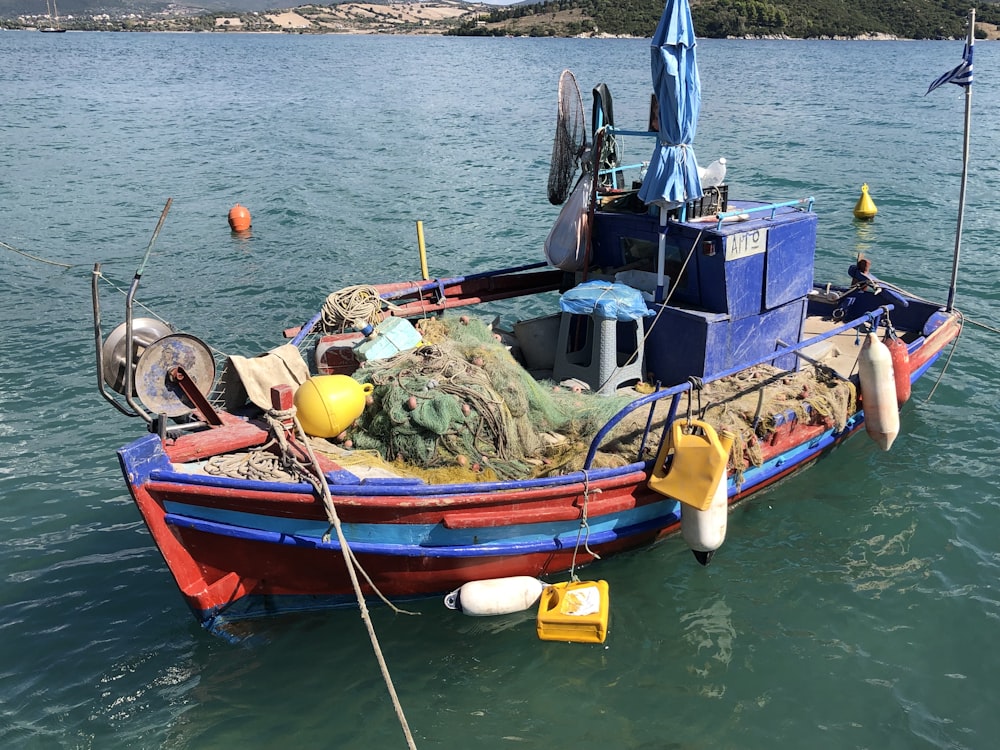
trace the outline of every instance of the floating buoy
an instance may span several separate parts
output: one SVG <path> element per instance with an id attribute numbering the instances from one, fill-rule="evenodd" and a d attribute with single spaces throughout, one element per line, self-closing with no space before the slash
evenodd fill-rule
<path id="1" fill-rule="evenodd" d="M 710 505 L 706 509 L 700 510 L 686 503 L 681 502 L 681 522 L 682 536 L 701 565 L 706 565 L 710 562 L 714 552 L 722 546 L 726 538 L 728 518 L 728 476 L 724 471 L 715 487 Z M 719 434 L 720 442 L 725 450 L 727 459 L 735 438 L 734 433 L 723 429 Z"/>
<path id="2" fill-rule="evenodd" d="M 469 582 L 448 594 L 444 599 L 445 607 L 473 616 L 488 616 L 510 614 L 526 610 L 534 606 L 539 599 L 545 586 L 544 582 L 529 576 L 515 576 L 506 578 L 488 579 Z"/>
<path id="3" fill-rule="evenodd" d="M 900 408 L 909 399 L 911 392 L 910 370 L 908 348 L 905 342 L 890 329 L 883 338 L 883 342 L 887 347 L 891 355 L 897 404 Z"/>
<path id="4" fill-rule="evenodd" d="M 341 434 L 361 415 L 366 404 L 366 397 L 375 389 L 371 383 L 362 385 L 349 376 L 341 374 L 312 376 L 295 391 L 294 400 L 297 415 L 304 431 L 312 437 L 332 438 Z"/>
<path id="5" fill-rule="evenodd" d="M 854 215 L 857 219 L 866 220 L 870 220 L 874 218 L 877 213 L 877 208 L 869 194 L 869 189 L 867 184 L 863 184 L 861 190 L 861 195 L 854 208 Z"/>
<path id="6" fill-rule="evenodd" d="M 866 431 L 871 438 L 885 451 L 889 450 L 899 431 L 899 416 L 892 359 L 889 348 L 879 340 L 875 333 L 868 333 L 859 353 L 858 365 L 862 404 Z"/>
<path id="7" fill-rule="evenodd" d="M 228 216 L 228 221 L 230 226 L 233 231 L 240 232 L 247 231 L 251 226 L 251 216 L 248 210 L 238 203 L 230 209 Z"/>
<path id="8" fill-rule="evenodd" d="M 609 612 L 609 587 L 605 580 L 593 581 L 574 581 L 559 583 L 546 587 L 541 596 L 536 621 L 536 630 L 539 640 L 564 641 L 586 643 L 603 643 L 607 637 Z"/>

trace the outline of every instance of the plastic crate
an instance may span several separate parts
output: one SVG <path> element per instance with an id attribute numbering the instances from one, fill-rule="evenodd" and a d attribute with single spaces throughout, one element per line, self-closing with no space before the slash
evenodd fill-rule
<path id="1" fill-rule="evenodd" d="M 703 196 L 697 200 L 687 202 L 686 219 L 692 219 L 724 212 L 728 209 L 728 185 L 722 185 L 705 188 Z"/>

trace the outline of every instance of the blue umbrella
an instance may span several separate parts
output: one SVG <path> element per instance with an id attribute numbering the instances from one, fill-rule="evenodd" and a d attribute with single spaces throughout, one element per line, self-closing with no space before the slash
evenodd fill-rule
<path id="1" fill-rule="evenodd" d="M 668 0 L 651 43 L 651 66 L 653 86 L 658 102 L 659 136 L 638 196 L 646 203 L 659 205 L 666 210 L 702 196 L 697 164 L 692 146 L 701 102 L 701 91 L 695 52 L 696 41 L 688 0 Z"/>
<path id="2" fill-rule="evenodd" d="M 668 0 L 651 43 L 651 66 L 653 86 L 657 98 L 658 130 L 657 143 L 638 196 L 647 204 L 657 204 L 660 208 L 660 229 L 658 255 L 656 301 L 664 300 L 666 228 L 668 210 L 703 195 L 695 155 L 691 145 L 694 139 L 701 100 L 700 82 L 696 62 L 694 29 L 688 0 Z"/>

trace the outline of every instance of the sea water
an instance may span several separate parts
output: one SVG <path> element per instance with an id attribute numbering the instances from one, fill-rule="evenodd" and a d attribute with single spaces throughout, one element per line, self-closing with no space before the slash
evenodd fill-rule
<path id="1" fill-rule="evenodd" d="M 282 330 L 307 320 L 328 293 L 352 284 L 420 274 L 415 222 L 423 221 L 432 275 L 540 261 L 544 238 L 558 211 L 544 199 L 560 71 L 575 71 L 588 115 L 592 86 L 608 83 L 619 125 L 644 123 L 651 89 L 647 40 L 457 39 L 434 37 L 0 32 L 0 521 L 0 746 L 7 748 L 387 748 L 407 746 L 358 612 L 296 616 L 250 625 L 235 644 L 204 633 L 191 617 L 125 490 L 113 451 L 141 433 L 142 425 L 117 413 L 97 394 L 90 284 L 93 263 L 101 262 L 105 333 L 124 318 L 124 293 L 146 256 L 137 301 L 221 352 L 253 356 L 280 342 Z M 916 387 L 891 453 L 882 453 L 863 435 L 731 513 L 727 544 L 704 569 L 678 539 L 579 571 L 610 583 L 610 629 L 604 645 L 541 642 L 531 615 L 468 619 L 432 599 L 410 607 L 415 616 L 374 607 L 373 625 L 416 745 L 423 748 L 989 748 L 1000 727 L 993 647 L 1000 610 L 997 367 L 999 283 L 998 48 L 983 42 L 977 48 L 968 197 L 957 299 L 969 322 L 959 342 Z M 928 83 L 960 61 L 962 42 L 701 41 L 697 44 L 704 100 L 694 148 L 702 165 L 726 157 L 730 194 L 784 200 L 813 196 L 820 221 L 817 278 L 842 283 L 859 252 L 871 259 L 873 273 L 925 297 L 943 298 L 950 280 L 961 169 L 964 92 L 951 84 L 923 97 Z M 865 182 L 880 211 L 874 223 L 855 223 L 851 212 Z M 253 213 L 251 234 L 231 235 L 226 212 L 238 201 Z M 155 225 L 168 198 L 173 206 L 152 246 Z M 648 159 L 637 146 L 623 160 Z"/>

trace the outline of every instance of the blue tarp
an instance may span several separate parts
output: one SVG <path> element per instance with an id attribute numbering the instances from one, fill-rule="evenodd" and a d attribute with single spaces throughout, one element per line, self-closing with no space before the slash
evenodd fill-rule
<path id="1" fill-rule="evenodd" d="M 589 281 L 581 284 L 563 294 L 560 301 L 561 310 L 572 314 L 589 315 L 593 314 L 605 319 L 616 319 L 621 322 L 634 321 L 655 314 L 648 309 L 640 291 L 623 284 L 604 281 Z"/>

